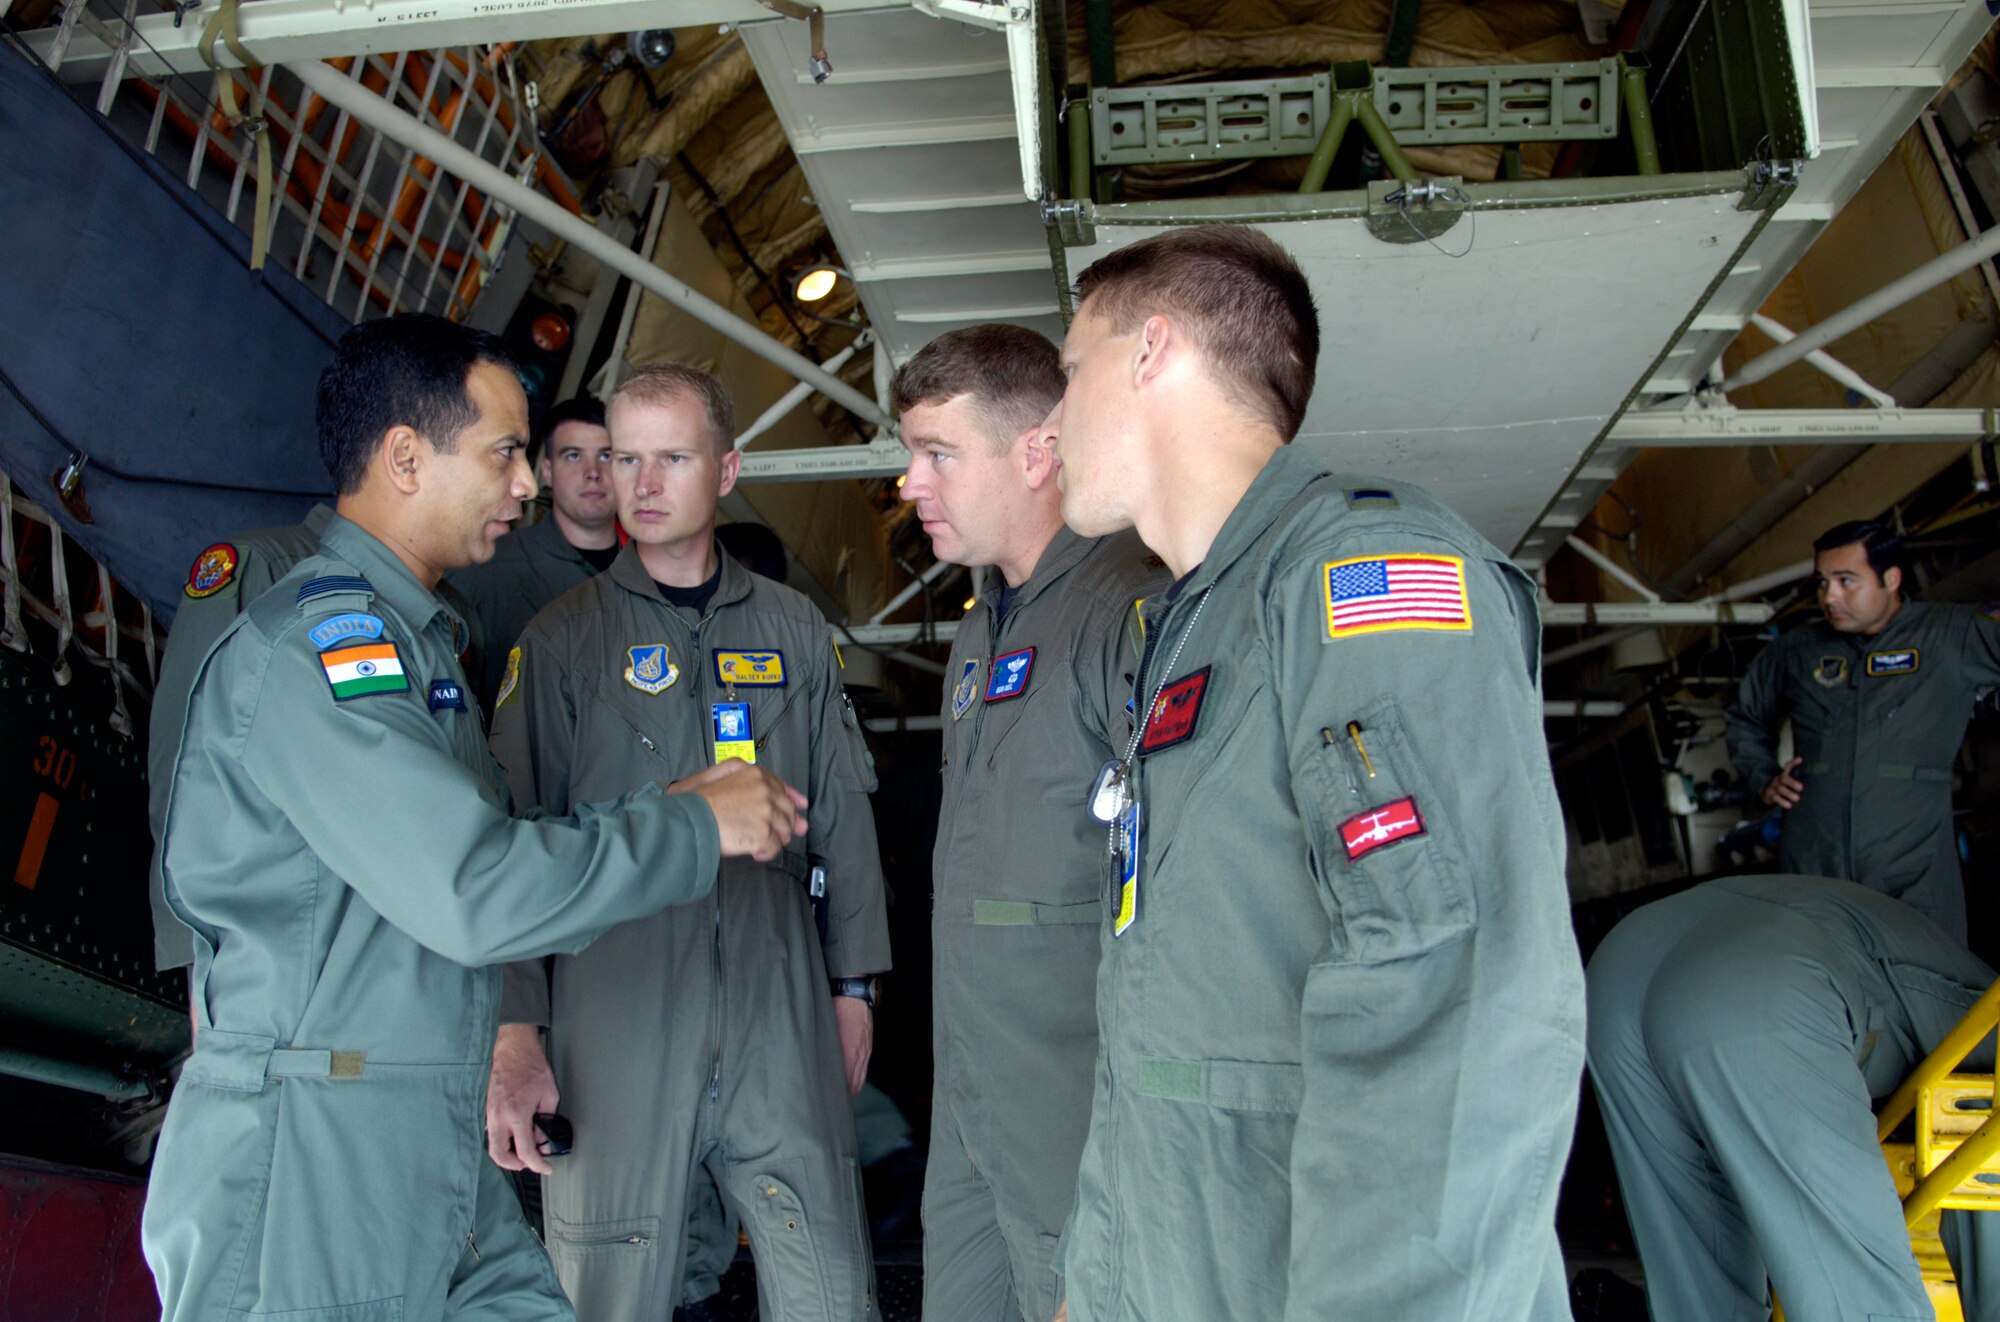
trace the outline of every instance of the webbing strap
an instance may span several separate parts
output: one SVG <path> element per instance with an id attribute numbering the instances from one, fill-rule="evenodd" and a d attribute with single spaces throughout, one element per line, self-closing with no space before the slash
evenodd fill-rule
<path id="1" fill-rule="evenodd" d="M 205 63 L 218 74 L 222 110 L 232 127 L 245 127 L 256 144 L 256 195 L 250 264 L 251 270 L 261 270 L 266 256 L 273 188 L 273 170 L 268 126 L 263 114 L 265 96 L 254 75 L 259 66 L 242 43 L 238 33 L 239 0 L 223 0 L 207 20 L 198 39 L 198 48 Z M 233 72 L 218 67 L 213 48 L 219 37 L 242 67 L 251 84 L 251 107 L 247 114 L 240 110 Z"/>
<path id="2" fill-rule="evenodd" d="M 17 565 L 13 527 L 13 491 L 10 479 L 0 475 L 0 644 L 16 652 L 26 652 L 28 644 L 21 617 L 21 590 Z"/>

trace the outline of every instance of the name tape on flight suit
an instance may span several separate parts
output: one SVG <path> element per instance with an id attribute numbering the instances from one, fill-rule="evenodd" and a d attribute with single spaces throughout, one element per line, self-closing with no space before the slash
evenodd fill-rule
<path id="1" fill-rule="evenodd" d="M 1194 736 L 1199 714 L 1213 667 L 1207 666 L 1162 687 L 1148 714 L 1137 750 L 1142 757 L 1185 742 Z"/>
<path id="2" fill-rule="evenodd" d="M 1330 638 L 1336 639 L 1365 634 L 1403 630 L 1471 631 L 1472 626 L 1462 557 L 1421 554 L 1391 554 L 1327 562 L 1323 569 L 1323 596 Z"/>
<path id="3" fill-rule="evenodd" d="M 995 657 L 990 668 L 984 701 L 990 703 L 1018 697 L 1025 691 L 1031 674 L 1035 653 L 1034 646 Z"/>
<path id="4" fill-rule="evenodd" d="M 784 687 L 787 681 L 781 650 L 718 650 L 713 653 L 716 682 L 726 685 Z"/>
<path id="5" fill-rule="evenodd" d="M 462 685 L 453 680 L 440 679 L 432 681 L 427 700 L 429 710 L 433 712 L 444 710 L 456 710 L 462 712 L 467 710 Z"/>
<path id="6" fill-rule="evenodd" d="M 192 599 L 203 599 L 221 591 L 233 578 L 239 563 L 239 556 L 235 546 L 226 542 L 217 542 L 200 553 L 191 566 L 184 591 L 186 596 Z"/>
<path id="7" fill-rule="evenodd" d="M 1882 676 L 1915 673 L 1920 669 L 1920 649 L 1896 649 L 1868 653 L 1866 659 L 1866 674 L 1870 676 Z"/>

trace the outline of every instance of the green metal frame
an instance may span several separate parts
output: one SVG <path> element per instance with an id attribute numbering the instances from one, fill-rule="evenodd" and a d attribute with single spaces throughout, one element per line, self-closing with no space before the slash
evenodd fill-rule
<path id="1" fill-rule="evenodd" d="M 1656 119 L 1662 167 L 1668 171 L 1732 168 L 1754 160 L 1785 162 L 1804 157 L 1805 122 L 1795 77 L 1769 76 L 1790 68 L 1792 58 L 1782 7 L 1776 0 L 1709 0 L 1694 10 L 1687 31 L 1661 43 L 1671 53 L 1652 77 L 1651 109 Z"/>
<path id="2" fill-rule="evenodd" d="M 1301 155 L 1311 151 L 1327 120 L 1332 96 L 1331 77 L 1323 74 L 1293 78 L 1126 88 L 1095 87 L 1090 93 L 1089 122 L 1093 164 L 1100 168 L 1132 164 L 1221 160 Z"/>
<path id="3" fill-rule="evenodd" d="M 1373 68 L 1373 100 L 1390 130 L 1404 146 L 1611 139 L 1618 133 L 1620 65 L 1614 57 L 1594 61 L 1478 68 Z"/>

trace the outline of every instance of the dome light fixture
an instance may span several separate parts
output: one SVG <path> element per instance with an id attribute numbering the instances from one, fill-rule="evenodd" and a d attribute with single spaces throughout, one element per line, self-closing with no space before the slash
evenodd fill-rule
<path id="1" fill-rule="evenodd" d="M 801 270 L 793 282 L 793 293 L 800 302 L 817 302 L 828 296 L 833 291 L 840 277 L 852 277 L 843 268 L 827 263 L 816 263 Z"/>

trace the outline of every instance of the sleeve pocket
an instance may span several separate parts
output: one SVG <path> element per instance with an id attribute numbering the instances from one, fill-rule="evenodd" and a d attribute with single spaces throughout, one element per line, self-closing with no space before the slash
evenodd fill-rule
<path id="1" fill-rule="evenodd" d="M 1332 923 L 1332 962 L 1373 964 L 1417 956 L 1467 935 L 1476 922 L 1476 909 L 1464 859 L 1453 832 L 1453 809 L 1415 756 L 1397 703 L 1389 699 L 1351 713 L 1329 713 L 1317 735 L 1317 744 L 1301 782 L 1300 809 L 1306 823 L 1315 870 Z"/>

